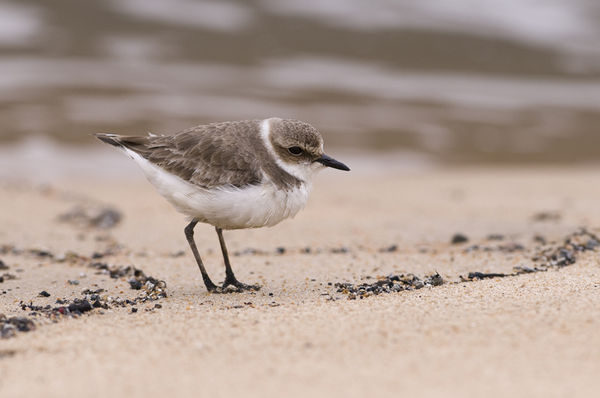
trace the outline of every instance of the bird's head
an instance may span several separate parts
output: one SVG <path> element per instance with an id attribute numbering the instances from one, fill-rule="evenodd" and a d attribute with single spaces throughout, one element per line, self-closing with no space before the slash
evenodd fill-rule
<path id="1" fill-rule="evenodd" d="M 349 167 L 325 154 L 323 150 L 323 139 L 321 135 L 314 127 L 307 123 L 296 120 L 273 118 L 267 120 L 269 125 L 268 134 L 268 138 L 275 154 L 280 161 L 280 165 L 291 174 L 303 180 L 304 180 L 316 171 L 325 167 L 329 167 L 346 171 L 350 171 Z"/>

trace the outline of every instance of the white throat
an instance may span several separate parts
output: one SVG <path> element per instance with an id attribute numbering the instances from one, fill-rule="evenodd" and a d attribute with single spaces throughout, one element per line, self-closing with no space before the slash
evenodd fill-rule
<path id="1" fill-rule="evenodd" d="M 290 164 L 283 161 L 275 151 L 270 139 L 270 123 L 272 118 L 268 119 L 264 119 L 261 124 L 260 134 L 266 148 L 277 164 L 280 167 L 288 173 L 305 183 L 310 185 L 313 176 L 315 172 L 323 168 L 323 167 L 319 162 L 300 164 Z"/>

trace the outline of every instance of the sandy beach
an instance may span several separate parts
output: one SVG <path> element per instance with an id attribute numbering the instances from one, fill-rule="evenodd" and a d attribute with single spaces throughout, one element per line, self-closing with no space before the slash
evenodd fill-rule
<path id="1" fill-rule="evenodd" d="M 0 398 L 297 397 L 586 398 L 600 396 L 600 59 L 600 0 L 475 2 L 238 0 L 0 1 Z M 294 168 L 308 160 L 337 165 L 323 156 L 312 129 L 276 128 L 279 123 L 260 124 L 260 141 L 251 123 L 189 128 L 228 121 L 261 120 L 273 117 L 307 122 L 322 134 L 325 154 L 351 167 L 351 172 L 327 168 L 315 180 L 308 204 L 295 218 L 270 228 L 224 232 L 235 276 L 243 283 L 261 285 L 257 292 L 208 293 L 183 231 L 188 222 L 146 181 L 140 169 L 119 150 L 96 139 L 98 133 L 136 136 L 196 131 L 200 136 L 175 139 L 174 163 L 157 137 L 149 161 L 191 176 L 233 177 L 239 187 L 263 179 L 259 170 L 300 185 L 268 159 L 270 153 Z M 226 272 L 215 228 L 200 224 L 195 227 L 195 241 L 212 281 L 221 284 Z M 207 186 L 220 186 L 224 180 L 211 178 Z"/>
<path id="2" fill-rule="evenodd" d="M 600 387 L 600 260 L 593 235 L 600 233 L 600 168 L 581 167 L 572 169 L 518 168 L 435 170 L 406 173 L 323 173 L 315 182 L 309 205 L 297 217 L 272 228 L 225 232 L 235 272 L 241 281 L 263 285 L 257 293 L 208 294 L 183 235 L 185 221 L 140 175 L 115 181 L 68 179 L 45 185 L 2 181 L 0 192 L 0 259 L 5 264 L 0 285 L 0 315 L 29 318 L 36 328 L 0 339 L 0 397 L 231 396 L 338 396 L 591 397 Z M 223 264 L 213 227 L 198 225 L 195 238 L 213 280 L 223 280 Z M 132 288 L 129 265 L 166 284 L 166 298 Z M 360 283 L 374 284 L 396 275 L 401 291 L 360 294 Z M 114 227 L 104 228 L 89 220 L 110 206 L 123 217 Z M 77 299 L 99 302 L 96 308 L 80 312 L 64 310 Z M 427 278 L 439 272 L 444 284 L 433 286 Z M 540 253 L 560 254 L 556 261 L 540 259 Z M 412 274 L 423 284 L 401 282 Z M 451 243 L 456 234 L 462 234 L 467 241 Z M 569 237 L 583 246 L 575 247 L 564 242 Z M 584 227 L 589 233 L 573 236 Z"/>

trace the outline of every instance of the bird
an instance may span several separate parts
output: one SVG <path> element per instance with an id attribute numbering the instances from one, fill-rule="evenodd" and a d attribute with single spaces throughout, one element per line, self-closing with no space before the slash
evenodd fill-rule
<path id="1" fill-rule="evenodd" d="M 317 172 L 327 167 L 350 172 L 349 167 L 324 153 L 324 141 L 318 130 L 308 123 L 297 120 L 272 117 L 267 119 L 222 122 L 196 126 L 171 135 L 158 135 L 150 133 L 145 136 L 132 136 L 107 133 L 94 133 L 95 137 L 125 152 L 141 169 L 149 181 L 166 200 L 189 221 L 183 231 L 201 273 L 206 289 L 212 293 L 222 293 L 260 290 L 260 286 L 242 283 L 234 276 L 222 231 L 252 228 L 271 227 L 288 218 L 293 217 L 306 205 L 312 185 L 311 180 Z M 225 266 L 225 279 L 221 285 L 216 285 L 209 277 L 194 240 L 194 228 L 199 222 L 215 226 Z"/>

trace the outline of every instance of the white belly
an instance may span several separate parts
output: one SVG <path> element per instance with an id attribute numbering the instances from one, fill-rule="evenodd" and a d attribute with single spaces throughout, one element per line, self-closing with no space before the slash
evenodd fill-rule
<path id="1" fill-rule="evenodd" d="M 151 183 L 155 186 L 160 194 L 164 197 L 180 212 L 193 219 L 225 229 L 255 228 L 275 225 L 287 218 L 295 216 L 306 204 L 310 191 L 310 184 L 302 183 L 300 187 L 287 191 L 279 189 L 272 182 L 268 181 L 260 185 L 256 185 L 241 189 L 234 186 L 212 190 L 206 190 L 189 183 L 178 177 L 167 172 L 130 150 L 125 151 L 138 163 Z"/>

